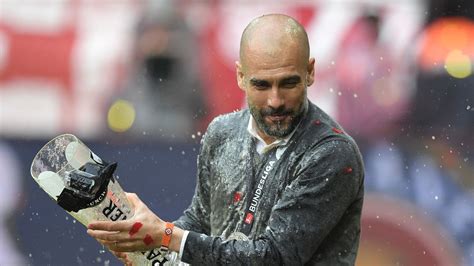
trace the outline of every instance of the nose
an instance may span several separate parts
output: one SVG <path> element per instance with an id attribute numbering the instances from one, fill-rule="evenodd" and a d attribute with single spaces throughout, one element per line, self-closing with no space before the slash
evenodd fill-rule
<path id="1" fill-rule="evenodd" d="M 276 109 L 284 105 L 284 98 L 279 88 L 277 88 L 273 87 L 269 93 L 269 94 L 267 102 L 268 106 L 272 107 L 272 108 Z"/>

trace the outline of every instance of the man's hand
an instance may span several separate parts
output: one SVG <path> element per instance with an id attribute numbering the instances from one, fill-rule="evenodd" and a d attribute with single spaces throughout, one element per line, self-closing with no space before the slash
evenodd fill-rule
<path id="1" fill-rule="evenodd" d="M 148 250 L 160 247 L 162 237 L 165 227 L 165 222 L 156 215 L 140 200 L 136 194 L 132 193 L 126 193 L 128 199 L 131 203 L 134 210 L 134 215 L 131 219 L 122 221 L 99 221 L 93 222 L 88 225 L 87 233 L 96 239 L 110 250 L 120 259 L 125 259 L 123 252 L 131 252 Z"/>
<path id="2" fill-rule="evenodd" d="M 124 252 L 117 252 L 111 251 L 119 260 L 123 262 L 125 266 L 135 266 L 131 263 L 133 262 L 129 260 L 126 253 Z"/>

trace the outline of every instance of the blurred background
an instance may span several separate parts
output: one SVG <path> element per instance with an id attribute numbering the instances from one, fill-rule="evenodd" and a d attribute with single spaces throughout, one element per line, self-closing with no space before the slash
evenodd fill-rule
<path id="1" fill-rule="evenodd" d="M 293 16 L 305 26 L 310 37 L 311 53 L 316 59 L 316 82 L 308 91 L 309 98 L 333 116 L 358 142 L 364 157 L 366 168 L 366 198 L 363 212 L 361 245 L 357 265 L 474 265 L 474 73 L 474 0 L 402 0 L 266 1 L 117 0 L 0 0 L 0 265 L 119 265 L 118 261 L 95 241 L 87 236 L 84 227 L 69 216 L 42 191 L 30 176 L 30 164 L 37 151 L 50 139 L 62 133 L 74 133 L 103 159 L 118 162 L 119 181 L 125 190 L 135 192 L 165 220 L 176 219 L 190 202 L 195 186 L 196 160 L 200 139 L 211 119 L 217 115 L 244 108 L 245 100 L 235 81 L 234 63 L 238 58 L 239 39 L 245 25 L 252 19 L 263 14 L 279 12 Z"/>

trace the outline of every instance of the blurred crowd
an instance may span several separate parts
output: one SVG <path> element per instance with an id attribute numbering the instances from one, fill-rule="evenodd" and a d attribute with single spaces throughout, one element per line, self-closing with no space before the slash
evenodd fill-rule
<path id="1" fill-rule="evenodd" d="M 261 14 L 278 12 L 293 16 L 305 26 L 310 37 L 311 53 L 316 59 L 316 82 L 308 91 L 309 98 L 333 116 L 359 144 L 365 160 L 367 198 L 364 213 L 359 265 L 474 265 L 474 139 L 471 133 L 474 129 L 474 2 L 466 0 L 360 1 L 296 1 L 290 4 L 282 1 L 99 1 L 93 4 L 85 0 L 18 3 L 12 0 L 0 0 L 0 136 L 7 141 L 0 145 L 0 167 L 13 166 L 14 147 L 8 147 L 12 140 L 48 139 L 63 132 L 72 132 L 83 138 L 123 141 L 182 143 L 193 142 L 216 115 L 245 108 L 245 98 L 234 80 L 240 35 L 247 22 Z M 0 265 L 7 254 L 12 254 L 0 240 Z M 2 172 L 0 179 L 7 184 L 14 174 Z M 383 208 L 377 207 L 377 201 L 388 204 Z M 438 235 L 437 242 L 433 248 L 433 235 Z M 393 214 L 402 219 L 393 223 Z M 9 216 L 1 209 L 0 218 Z"/>

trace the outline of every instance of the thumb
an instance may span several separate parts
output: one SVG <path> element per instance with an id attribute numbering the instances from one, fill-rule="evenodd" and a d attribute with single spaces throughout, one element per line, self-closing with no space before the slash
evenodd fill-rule
<path id="1" fill-rule="evenodd" d="M 133 208 L 135 209 L 141 204 L 143 204 L 141 200 L 139 198 L 136 193 L 129 193 L 125 192 L 127 198 L 130 203 L 131 203 Z"/>

